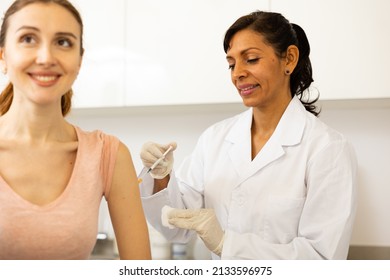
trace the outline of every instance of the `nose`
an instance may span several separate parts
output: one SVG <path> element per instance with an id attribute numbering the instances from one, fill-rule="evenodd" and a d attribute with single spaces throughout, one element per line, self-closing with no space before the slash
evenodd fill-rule
<path id="1" fill-rule="evenodd" d="M 40 65 L 49 66 L 51 66 L 55 64 L 56 62 L 56 60 L 54 52 L 50 45 L 44 44 L 42 44 L 38 50 L 36 59 L 36 63 Z"/>
<path id="2" fill-rule="evenodd" d="M 247 74 L 246 69 L 245 71 L 245 66 L 240 63 L 236 63 L 234 66 L 234 67 L 231 74 L 233 80 L 239 80 L 246 76 Z"/>

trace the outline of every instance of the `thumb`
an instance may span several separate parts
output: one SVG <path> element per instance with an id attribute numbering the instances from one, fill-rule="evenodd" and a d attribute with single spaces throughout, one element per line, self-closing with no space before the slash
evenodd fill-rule
<path id="1" fill-rule="evenodd" d="M 171 146 L 172 147 L 171 152 L 175 150 L 176 150 L 177 146 L 177 143 L 173 141 L 171 142 L 164 146 L 166 147 L 163 148 L 167 149 Z"/>

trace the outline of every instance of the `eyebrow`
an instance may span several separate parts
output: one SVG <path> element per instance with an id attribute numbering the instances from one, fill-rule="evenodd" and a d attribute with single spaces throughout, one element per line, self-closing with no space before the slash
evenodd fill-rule
<path id="1" fill-rule="evenodd" d="M 72 37 L 77 40 L 79 38 L 76 35 L 70 32 L 57 32 L 56 35 L 59 36 L 65 36 Z M 37 32 L 41 31 L 37 28 L 32 26 L 21 26 L 21 27 L 16 30 L 19 31 L 26 29 L 29 30 L 39 31 Z"/>
<path id="2" fill-rule="evenodd" d="M 256 50 L 261 51 L 261 49 L 255 47 L 252 47 L 245 49 L 240 52 L 240 55 L 242 55 L 251 50 Z M 232 59 L 234 58 L 230 56 L 226 56 L 226 58 L 227 60 Z"/>

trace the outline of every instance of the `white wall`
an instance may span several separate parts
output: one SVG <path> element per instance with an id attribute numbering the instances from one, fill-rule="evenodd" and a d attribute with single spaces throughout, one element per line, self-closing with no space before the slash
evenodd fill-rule
<path id="1" fill-rule="evenodd" d="M 378 101 L 337 101 L 324 103 L 321 118 L 328 124 L 346 135 L 354 145 L 359 162 L 359 206 L 352 241 L 352 245 L 390 246 L 390 221 L 388 217 L 390 210 L 390 116 L 390 99 L 385 99 Z M 178 141 L 178 149 L 175 153 L 176 165 L 192 150 L 200 133 L 210 124 L 244 110 L 241 104 L 226 104 L 224 105 L 145 107 L 109 109 L 74 110 L 69 120 L 84 128 L 89 130 L 98 128 L 118 136 L 131 150 L 136 168 L 139 172 L 142 167 L 139 157 L 139 152 L 143 142 L 152 140 L 164 143 L 173 140 Z"/>

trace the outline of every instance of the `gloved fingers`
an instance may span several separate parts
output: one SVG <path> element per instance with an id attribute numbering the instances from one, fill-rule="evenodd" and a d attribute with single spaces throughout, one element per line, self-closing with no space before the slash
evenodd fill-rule
<path id="1" fill-rule="evenodd" d="M 158 159 L 163 159 L 158 161 L 156 166 L 154 167 L 153 171 L 150 172 L 151 176 L 156 179 L 161 179 L 166 177 L 171 171 L 173 167 L 174 159 L 173 155 L 173 151 L 177 146 L 175 142 L 172 142 L 168 144 L 160 147 L 163 149 L 162 156 Z M 153 167 L 154 165 L 156 163 L 153 163 Z"/>
<path id="2" fill-rule="evenodd" d="M 158 158 L 162 156 L 162 153 L 159 148 L 157 143 L 152 142 L 148 142 L 144 144 L 141 149 L 140 156 L 142 161 L 146 167 L 150 167 Z"/>
<path id="3" fill-rule="evenodd" d="M 153 173 L 157 174 L 161 174 L 165 172 L 167 168 L 167 167 L 161 164 L 159 164 L 151 171 L 152 175 Z"/>
<path id="4" fill-rule="evenodd" d="M 163 161 L 162 159 L 154 169 L 158 170 L 156 169 L 158 168 L 165 169 L 169 166 L 170 162 L 166 159 L 163 159 Z"/>
<path id="5" fill-rule="evenodd" d="M 196 224 L 194 223 L 192 218 L 181 218 L 175 217 L 173 218 L 168 218 L 168 223 L 173 226 L 179 228 L 192 230 L 196 230 Z"/>
<path id="6" fill-rule="evenodd" d="M 171 172 L 173 165 L 173 161 L 166 161 L 158 163 L 158 165 L 154 167 L 152 171 L 150 173 L 151 176 L 156 179 L 160 179 L 164 178 Z"/>
<path id="7" fill-rule="evenodd" d="M 145 167 L 150 167 L 159 159 L 163 157 L 165 158 L 157 165 L 161 165 L 166 167 L 170 165 L 173 160 L 173 150 L 175 150 L 177 146 L 178 145 L 174 142 L 168 143 L 170 144 L 163 145 L 153 142 L 145 142 L 141 149 L 140 156 L 143 163 Z M 164 157 L 164 155 L 165 151 L 170 147 L 168 146 L 172 146 L 172 148 L 170 152 Z"/>
<path id="8" fill-rule="evenodd" d="M 164 152 L 171 148 L 169 152 L 165 155 L 164 160 L 163 159 L 162 163 L 165 163 L 167 166 L 172 163 L 173 163 L 173 153 L 176 149 L 177 145 L 176 142 L 172 142 L 164 146 Z"/>
<path id="9" fill-rule="evenodd" d="M 167 227 L 172 229 L 176 227 L 186 229 L 194 229 L 193 217 L 190 213 L 194 212 L 193 210 L 181 209 L 179 209 L 173 208 L 167 205 L 166 205 L 162 208 L 161 215 L 162 224 Z M 175 215 L 182 215 L 179 213 L 184 213 L 184 217 L 178 217 Z"/>
<path id="10" fill-rule="evenodd" d="M 145 157 L 141 158 L 143 165 L 148 168 L 152 166 L 155 161 L 153 158 L 150 158 Z"/>
<path id="11" fill-rule="evenodd" d="M 142 146 L 140 154 L 141 158 L 147 161 L 155 162 L 158 159 L 163 157 L 166 158 L 168 155 L 172 155 L 177 146 L 178 145 L 174 142 L 168 143 L 170 144 L 162 145 L 157 143 L 151 142 L 146 142 Z M 164 157 L 164 155 L 164 154 L 169 147 L 172 147 L 169 153 Z"/>
<path id="12" fill-rule="evenodd" d="M 199 210 L 201 209 L 177 209 L 173 208 L 167 213 L 168 223 L 174 226 L 179 228 L 196 230 L 197 223 L 196 222 L 199 216 Z"/>
<path id="13" fill-rule="evenodd" d="M 172 141 L 171 143 L 170 141 L 170 143 L 166 145 L 166 149 L 165 150 L 169 147 L 172 146 L 171 152 L 175 151 L 177 147 L 177 143 Z"/>
<path id="14" fill-rule="evenodd" d="M 162 153 L 163 153 L 170 147 L 172 147 L 170 152 L 171 152 L 175 151 L 177 147 L 177 143 L 173 141 L 167 144 L 161 145 L 160 146 Z"/>
<path id="15" fill-rule="evenodd" d="M 162 157 L 166 158 L 168 155 L 172 155 L 177 146 L 176 142 L 171 142 L 167 144 L 156 144 L 154 145 L 154 149 L 149 151 L 157 158 L 157 159 Z M 167 155 L 164 156 L 164 154 L 170 147 L 170 150 Z"/>
<path id="16" fill-rule="evenodd" d="M 166 168 L 164 169 L 155 169 L 157 170 L 153 169 L 154 170 L 149 173 L 150 174 L 152 178 L 157 179 L 162 179 L 166 177 L 170 172 L 170 169 Z"/>
<path id="17" fill-rule="evenodd" d="M 168 213 L 168 217 L 169 219 L 174 218 L 190 219 L 190 218 L 199 216 L 200 215 L 202 210 L 205 210 L 203 209 L 178 209 L 174 208 Z"/>
<path id="18" fill-rule="evenodd" d="M 165 150 L 164 146 L 160 144 L 152 142 L 148 142 L 143 145 L 143 150 L 148 151 L 146 152 L 157 159 L 163 156 L 163 154 Z"/>
<path id="19" fill-rule="evenodd" d="M 215 214 L 214 209 L 180 209 L 172 208 L 168 206 L 164 206 L 162 212 L 162 217 L 163 225 L 167 226 L 171 228 L 170 225 L 178 228 L 190 230 L 195 230 L 206 246 L 209 250 L 220 256 L 222 251 L 224 240 L 224 233 Z"/>

